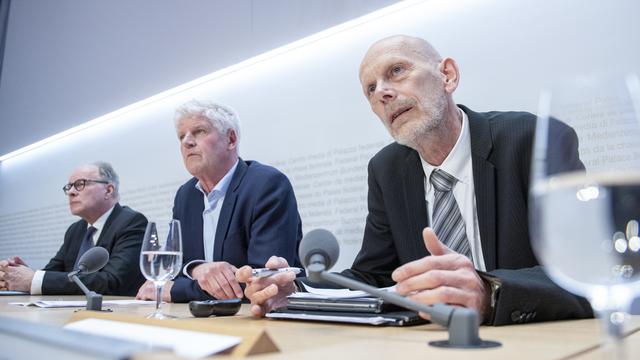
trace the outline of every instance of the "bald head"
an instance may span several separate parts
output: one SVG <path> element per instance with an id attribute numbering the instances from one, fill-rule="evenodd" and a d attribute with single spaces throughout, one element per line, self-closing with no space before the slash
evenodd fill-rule
<path id="1" fill-rule="evenodd" d="M 436 67 L 442 59 L 440 55 L 432 45 L 424 39 L 405 35 L 395 35 L 377 41 L 369 48 L 362 61 L 360 67 L 360 77 L 362 79 L 363 71 L 372 59 L 374 59 L 384 54 L 396 53 L 406 55 L 425 62 Z"/>
<path id="2" fill-rule="evenodd" d="M 424 159 L 429 159 L 433 141 L 451 133 L 451 137 L 456 137 L 455 131 L 450 132 L 451 124 L 459 123 L 458 112 L 452 97 L 458 83 L 459 73 L 454 60 L 450 58 L 443 59 L 433 46 L 423 39 L 402 35 L 397 35 L 377 41 L 369 49 L 361 62 L 359 75 L 363 92 L 373 111 L 381 120 L 398 143 L 414 148 L 420 152 Z M 443 153 L 448 153 L 448 149 L 435 149 Z M 432 164 L 440 163 L 438 158 Z M 449 147 L 447 142 L 442 148 Z"/>

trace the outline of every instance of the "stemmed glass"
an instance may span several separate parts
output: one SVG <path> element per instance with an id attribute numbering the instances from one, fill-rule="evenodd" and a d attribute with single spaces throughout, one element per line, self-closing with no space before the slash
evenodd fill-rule
<path id="1" fill-rule="evenodd" d="M 166 282 L 174 278 L 180 271 L 182 264 L 182 250 L 181 229 L 179 220 L 170 220 L 168 227 L 163 233 L 167 236 L 159 236 L 156 223 L 152 222 L 148 223 L 144 236 L 140 257 L 140 268 L 142 273 L 148 280 L 153 281 L 156 291 L 156 308 L 154 313 L 150 314 L 147 318 L 163 319 L 170 318 L 175 318 L 174 316 L 163 314 L 161 310 L 162 296 L 162 290 Z"/>
<path id="2" fill-rule="evenodd" d="M 570 292 L 586 297 L 602 321 L 608 339 L 605 352 L 620 360 L 626 357 L 622 341 L 624 334 L 623 326 L 632 301 L 640 292 L 640 239 L 639 235 L 640 203 L 640 85 L 637 74 L 618 76 L 607 74 L 593 74 L 573 78 L 541 94 L 532 161 L 530 204 L 532 246 L 538 258 L 553 281 Z"/>

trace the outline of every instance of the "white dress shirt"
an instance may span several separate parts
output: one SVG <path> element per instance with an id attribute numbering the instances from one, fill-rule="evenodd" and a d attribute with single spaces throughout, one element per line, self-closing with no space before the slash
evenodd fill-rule
<path id="1" fill-rule="evenodd" d="M 462 122 L 461 131 L 454 147 L 447 157 L 439 167 L 435 167 L 420 157 L 425 177 L 424 186 L 429 220 L 429 224 L 432 224 L 433 205 L 435 197 L 435 192 L 433 186 L 429 180 L 431 174 L 434 169 L 438 168 L 446 172 L 454 177 L 458 180 L 454 185 L 452 191 L 458 205 L 465 224 L 465 229 L 472 253 L 474 265 L 477 270 L 485 271 L 486 269 L 482 251 L 477 212 L 475 192 L 474 187 L 470 140 L 468 118 L 464 111 L 458 109 L 462 116 Z"/>
<path id="2" fill-rule="evenodd" d="M 113 210 L 115 205 L 102 215 L 92 224 L 87 224 L 87 229 L 92 226 L 96 229 L 91 238 L 94 246 L 99 238 L 106 222 Z M 45 273 L 45 271 L 41 270 L 37 270 L 34 274 L 31 285 L 31 289 L 30 291 L 31 295 L 38 295 L 42 294 L 42 284 Z"/>
<path id="3" fill-rule="evenodd" d="M 213 257 L 215 236 L 223 202 L 224 202 L 225 196 L 238 164 L 238 159 L 231 168 L 208 194 L 202 187 L 200 180 L 196 183 L 195 187 L 203 194 L 204 210 L 202 214 L 203 220 L 203 239 L 204 259 L 193 260 L 184 266 L 183 270 L 183 274 L 189 278 L 192 279 L 188 271 L 196 264 L 213 261 Z"/>

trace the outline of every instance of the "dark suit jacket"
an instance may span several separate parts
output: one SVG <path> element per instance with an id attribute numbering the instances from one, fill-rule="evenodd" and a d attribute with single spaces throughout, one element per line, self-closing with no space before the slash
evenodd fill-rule
<path id="1" fill-rule="evenodd" d="M 135 296 L 139 288 L 145 282 L 139 267 L 140 250 L 147 222 L 145 216 L 127 207 L 116 204 L 97 240 L 96 245 L 103 247 L 109 251 L 110 257 L 108 262 L 103 269 L 93 274 L 79 275 L 80 280 L 91 290 L 104 295 Z M 66 232 L 63 244 L 57 253 L 43 269 L 45 273 L 42 286 L 42 293 L 46 295 L 65 294 L 83 294 L 76 284 L 68 280 L 67 273 L 73 270 L 80 246 L 88 225 L 86 221 L 80 220 L 71 225 Z"/>
<path id="2" fill-rule="evenodd" d="M 472 163 L 479 228 L 485 265 L 489 274 L 497 277 L 502 283 L 493 319 L 488 319 L 489 323 L 497 325 L 519 322 L 588 317 L 592 316 L 591 308 L 584 299 L 573 296 L 552 283 L 539 266 L 530 245 L 527 208 L 532 145 L 536 117 L 530 113 L 518 112 L 498 112 L 476 113 L 461 105 L 469 119 Z M 368 194 L 368 213 L 362 247 L 351 268 L 344 273 L 378 286 L 389 286 L 393 284 L 391 272 L 401 265 L 428 255 L 422 239 L 422 229 L 428 225 L 427 207 L 425 203 L 424 176 L 418 153 L 410 148 L 394 143 L 381 150 L 369 163 Z M 572 129 L 557 121 L 550 124 L 554 136 L 565 144 L 573 155 L 565 159 L 565 166 L 575 169 L 584 168 L 577 155 L 577 138 Z"/>
<path id="3" fill-rule="evenodd" d="M 223 202 L 215 236 L 213 254 L 213 261 L 225 261 L 237 267 L 248 265 L 262 268 L 270 256 L 275 255 L 285 258 L 293 266 L 301 266 L 297 255 L 299 243 L 302 237 L 301 222 L 293 189 L 286 176 L 274 168 L 255 161 L 245 161 L 240 158 Z M 174 201 L 173 217 L 181 221 L 183 236 L 183 264 L 193 260 L 204 259 L 202 214 L 204 210 L 203 194 L 195 187 L 198 180 L 194 177 L 179 188 Z M 180 275 L 175 280 L 171 290 L 172 302 L 186 302 L 192 300 L 209 299 L 213 297 L 202 290 L 197 282 Z"/>

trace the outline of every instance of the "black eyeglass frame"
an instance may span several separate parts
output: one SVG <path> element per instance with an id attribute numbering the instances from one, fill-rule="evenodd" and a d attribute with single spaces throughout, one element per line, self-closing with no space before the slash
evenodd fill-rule
<path id="1" fill-rule="evenodd" d="M 64 185 L 62 189 L 65 195 L 68 195 L 68 191 L 71 190 L 72 187 L 76 189 L 76 191 L 82 191 L 85 187 L 87 182 L 107 184 L 111 182 L 104 180 L 86 179 L 82 178 L 84 179 L 78 179 L 72 183 L 67 183 L 69 184 Z"/>

